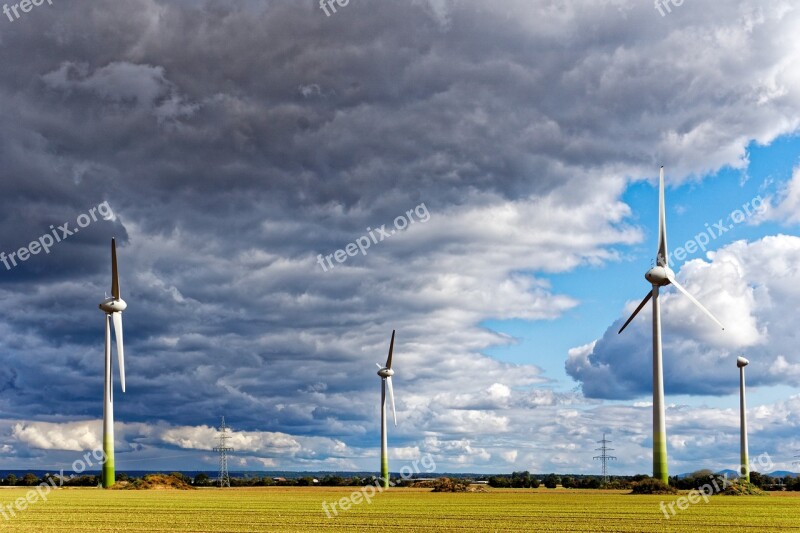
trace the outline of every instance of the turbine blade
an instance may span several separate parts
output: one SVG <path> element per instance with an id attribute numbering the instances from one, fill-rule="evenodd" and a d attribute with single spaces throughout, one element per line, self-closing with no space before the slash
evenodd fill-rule
<path id="1" fill-rule="evenodd" d="M 117 352 L 119 367 L 121 382 L 121 387 L 124 394 L 125 391 L 125 375 L 124 358 L 123 335 L 122 320 L 121 313 L 116 312 L 111 314 L 112 316 L 117 344 Z"/>
<path id="2" fill-rule="evenodd" d="M 392 378 L 388 376 L 385 381 L 388 387 L 388 391 L 392 409 L 394 421 L 394 425 L 397 426 L 397 419 L 395 406 L 395 402 L 393 393 Z"/>
<path id="3" fill-rule="evenodd" d="M 664 167 L 662 166 L 660 170 L 659 187 L 659 228 L 657 261 L 657 265 L 663 267 L 668 266 L 668 251 L 666 231 L 665 199 L 664 186 Z"/>
<path id="4" fill-rule="evenodd" d="M 116 299 L 121 299 L 120 293 L 119 280 L 117 262 L 116 248 L 115 239 L 112 238 L 112 285 L 111 294 Z"/>
<path id="5" fill-rule="evenodd" d="M 724 330 L 725 328 L 723 324 L 708 310 L 695 298 L 681 285 L 677 282 L 674 276 L 671 272 L 668 272 L 667 276 L 671 283 L 673 285 L 681 292 L 687 297 L 716 323 Z"/>
<path id="6" fill-rule="evenodd" d="M 391 338 L 389 351 L 387 360 L 386 364 L 386 368 L 391 368 L 392 359 L 393 351 L 393 347 L 395 336 L 395 330 L 393 330 L 392 336 Z"/>
<path id="7" fill-rule="evenodd" d="M 652 291 L 647 294 L 647 295 L 624 324 L 618 332 L 618 334 L 622 333 L 622 332 L 647 303 L 652 297 Z"/>

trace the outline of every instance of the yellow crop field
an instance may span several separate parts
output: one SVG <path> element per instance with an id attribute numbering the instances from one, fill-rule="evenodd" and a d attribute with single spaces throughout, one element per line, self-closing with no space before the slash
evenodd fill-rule
<path id="1" fill-rule="evenodd" d="M 426 490 L 398 489 L 375 495 L 371 503 L 363 502 L 328 518 L 323 510 L 323 501 L 332 502 L 348 496 L 352 491 L 344 488 L 259 488 L 255 489 L 206 489 L 191 491 L 104 491 L 97 489 L 65 489 L 54 491 L 12 516 L 6 507 L 0 521 L 0 529 L 16 532 L 104 533 L 109 532 L 210 532 L 377 531 L 424 532 L 445 531 L 657 532 L 662 531 L 800 531 L 800 493 L 773 493 L 765 497 L 737 497 L 713 496 L 707 504 L 701 501 L 667 519 L 659 508 L 659 502 L 673 502 L 677 497 L 635 496 L 620 492 L 549 490 L 491 490 L 485 493 L 432 493 Z M 26 488 L 0 490 L 0 505 L 12 504 L 16 498 L 25 497 Z"/>

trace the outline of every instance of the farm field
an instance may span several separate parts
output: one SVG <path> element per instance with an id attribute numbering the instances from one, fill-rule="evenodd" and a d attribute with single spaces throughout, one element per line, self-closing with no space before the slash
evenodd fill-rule
<path id="1" fill-rule="evenodd" d="M 607 532 L 708 531 L 713 526 L 725 531 L 800 531 L 800 493 L 774 493 L 766 497 L 712 497 L 709 503 L 697 503 L 667 520 L 659 509 L 659 501 L 672 502 L 676 497 L 634 496 L 621 492 L 546 490 L 491 490 L 486 493 L 432 493 L 426 490 L 397 489 L 375 496 L 371 504 L 363 503 L 328 519 L 322 508 L 322 501 L 332 502 L 350 494 L 351 490 L 341 488 L 259 488 L 255 489 L 204 489 L 193 491 L 103 491 L 96 489 L 64 489 L 51 492 L 47 501 L 39 501 L 7 520 L 0 516 L 0 529 L 16 532 L 203 532 L 384 531 L 422 532 L 437 531 L 533 531 Z M 27 493 L 26 489 L 15 488 L 0 491 L 0 505 L 8 504 Z"/>

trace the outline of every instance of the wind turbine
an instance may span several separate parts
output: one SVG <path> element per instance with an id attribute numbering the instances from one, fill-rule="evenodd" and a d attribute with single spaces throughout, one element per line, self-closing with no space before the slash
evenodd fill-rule
<path id="1" fill-rule="evenodd" d="M 622 332 L 647 303 L 652 299 L 653 305 L 652 327 L 653 331 L 653 477 L 668 484 L 668 474 L 663 379 L 661 329 L 659 289 L 672 284 L 723 329 L 723 325 L 681 285 L 676 281 L 674 272 L 669 268 L 666 229 L 664 191 L 664 166 L 660 168 L 659 187 L 659 214 L 658 247 L 656 265 L 645 274 L 645 278 L 652 284 L 652 288 L 630 317 L 624 324 L 618 333 Z"/>
<path id="2" fill-rule="evenodd" d="M 737 359 L 737 365 L 740 375 L 740 455 L 741 463 L 739 473 L 741 478 L 746 480 L 749 484 L 750 480 L 748 445 L 746 411 L 745 382 L 745 367 L 749 364 L 749 360 L 740 355 Z"/>
<path id="3" fill-rule="evenodd" d="M 114 449 L 113 385 L 112 374 L 111 341 L 111 322 L 113 324 L 117 345 L 117 352 L 122 392 L 125 392 L 124 354 L 122 321 L 121 314 L 127 307 L 126 301 L 121 299 L 117 263 L 115 239 L 112 239 L 111 251 L 112 267 L 112 283 L 111 296 L 106 298 L 98 307 L 105 313 L 105 371 L 104 394 L 103 441 L 104 459 L 102 473 L 102 486 L 107 489 L 115 484 Z"/>
<path id="4" fill-rule="evenodd" d="M 397 426 L 397 421 L 394 397 L 392 383 L 392 377 L 395 371 L 391 369 L 392 361 L 393 347 L 395 336 L 395 330 L 393 330 L 386 365 L 382 368 L 380 364 L 376 363 L 379 369 L 377 373 L 382 378 L 381 411 L 381 478 L 384 488 L 389 488 L 389 482 L 388 450 L 387 437 L 386 406 L 386 393 L 388 388 L 389 397 L 391 402 L 394 421 L 395 426 Z"/>

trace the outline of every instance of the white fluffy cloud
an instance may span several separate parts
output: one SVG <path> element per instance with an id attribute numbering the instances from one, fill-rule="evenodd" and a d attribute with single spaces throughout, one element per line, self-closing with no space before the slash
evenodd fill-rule
<path id="1" fill-rule="evenodd" d="M 94 450 L 102 447 L 101 432 L 101 421 L 86 421 L 88 422 L 54 423 L 39 422 L 17 423 L 13 426 L 12 435 L 14 439 L 33 448 L 47 450 L 64 450 L 73 451 Z"/>
<path id="2" fill-rule="evenodd" d="M 749 381 L 756 385 L 782 384 L 800 387 L 797 370 L 800 359 L 795 340 L 795 328 L 791 320 L 787 320 L 787 309 L 793 309 L 800 294 L 800 273 L 796 267 L 800 262 L 800 237 L 786 235 L 764 237 L 756 242 L 737 241 L 709 255 L 709 262 L 699 259 L 688 262 L 677 275 L 682 284 L 728 327 L 722 332 L 684 296 L 672 290 L 662 296 L 662 334 L 664 355 L 665 387 L 667 393 L 718 394 L 734 391 L 737 387 L 735 359 L 741 353 L 746 354 L 752 363 L 748 369 Z M 566 368 L 573 377 L 581 382 L 584 392 L 591 397 L 630 398 L 648 394 L 651 388 L 649 369 L 651 365 L 651 312 L 649 307 L 641 313 L 621 336 L 616 332 L 635 304 L 631 304 L 624 314 L 595 344 L 571 350 Z"/>

